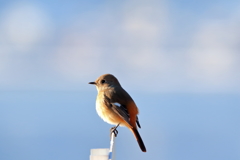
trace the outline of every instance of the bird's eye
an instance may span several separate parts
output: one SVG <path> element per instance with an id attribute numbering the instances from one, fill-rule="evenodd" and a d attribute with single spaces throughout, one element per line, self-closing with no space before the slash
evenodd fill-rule
<path id="1" fill-rule="evenodd" d="M 101 80 L 102 85 L 104 82 L 105 84 L 105 80 Z"/>

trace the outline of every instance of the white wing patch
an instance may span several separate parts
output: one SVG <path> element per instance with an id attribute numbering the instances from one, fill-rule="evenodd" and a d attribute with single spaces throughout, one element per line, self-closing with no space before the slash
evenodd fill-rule
<path id="1" fill-rule="evenodd" d="M 114 102 L 113 104 L 118 107 L 122 106 L 121 105 L 120 103 Z"/>

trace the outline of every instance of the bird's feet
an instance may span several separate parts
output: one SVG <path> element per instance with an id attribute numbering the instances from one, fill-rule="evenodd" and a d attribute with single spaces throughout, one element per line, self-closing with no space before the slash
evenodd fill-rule
<path id="1" fill-rule="evenodd" d="M 117 129 L 118 125 L 119 127 L 119 123 L 117 126 L 111 128 L 110 131 L 110 138 L 112 134 L 113 133 L 116 138 L 117 136 L 118 132 Z"/>

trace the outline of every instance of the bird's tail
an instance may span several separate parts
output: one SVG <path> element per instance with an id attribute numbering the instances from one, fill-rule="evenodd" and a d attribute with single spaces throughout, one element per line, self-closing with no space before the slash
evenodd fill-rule
<path id="1" fill-rule="evenodd" d="M 133 133 L 139 145 L 139 146 L 143 152 L 146 152 L 146 149 L 141 137 L 137 129 L 135 128 L 131 128 L 131 130 Z"/>

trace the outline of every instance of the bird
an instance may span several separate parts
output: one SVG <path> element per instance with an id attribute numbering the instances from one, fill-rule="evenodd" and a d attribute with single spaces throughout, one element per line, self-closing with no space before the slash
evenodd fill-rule
<path id="1" fill-rule="evenodd" d="M 89 82 L 89 84 L 91 84 L 95 85 L 98 92 L 96 102 L 96 110 L 98 114 L 103 120 L 104 121 L 108 123 L 116 126 L 112 128 L 113 133 L 119 125 L 127 127 L 133 134 L 135 137 L 139 145 L 140 149 L 144 152 L 146 152 L 146 148 L 142 139 L 138 131 L 138 127 L 141 128 L 137 114 L 139 113 L 138 108 L 134 101 L 131 97 L 122 87 L 118 80 L 114 75 L 110 74 L 104 74 L 99 77 L 93 82 Z"/>

